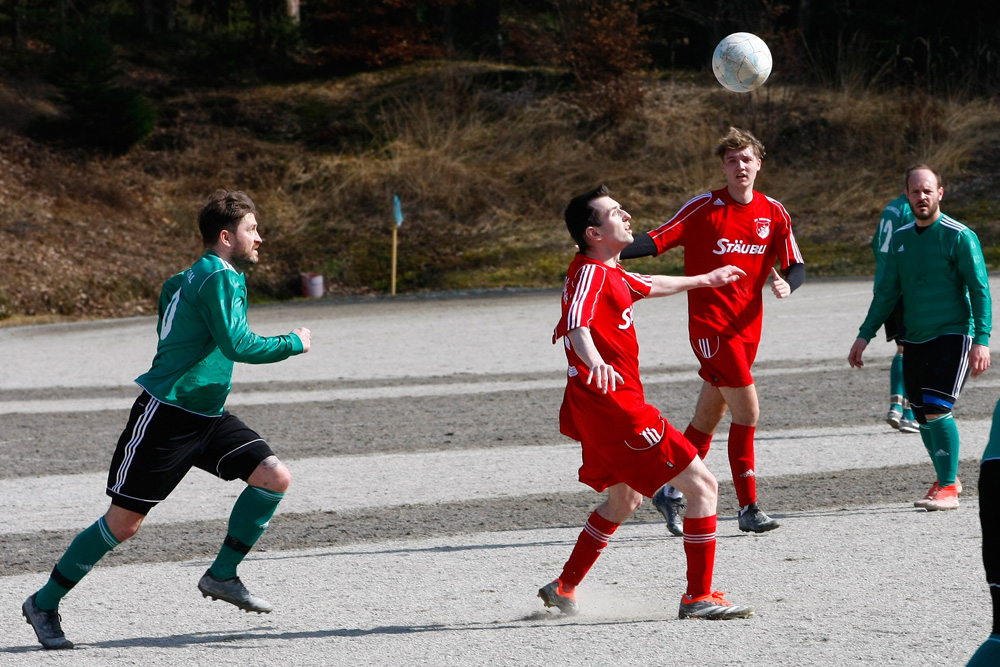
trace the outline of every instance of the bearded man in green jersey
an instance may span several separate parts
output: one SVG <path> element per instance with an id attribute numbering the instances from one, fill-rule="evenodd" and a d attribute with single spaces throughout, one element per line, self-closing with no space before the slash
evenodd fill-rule
<path id="1" fill-rule="evenodd" d="M 264 338 L 250 331 L 247 321 L 247 295 L 243 271 L 258 262 L 259 237 L 255 203 L 243 192 L 221 190 L 208 197 L 197 218 L 207 252 L 188 269 L 166 281 L 160 294 L 157 350 L 150 369 L 135 380 L 143 391 L 135 402 L 112 459 L 106 490 L 112 501 L 106 514 L 76 537 L 55 566 L 47 583 L 25 601 L 21 611 L 45 649 L 66 649 L 74 647 L 62 632 L 58 604 L 106 553 L 136 533 L 149 511 L 168 496 L 193 466 L 226 480 L 240 479 L 248 483 L 232 509 L 226 536 L 216 559 L 197 585 L 203 596 L 227 601 L 246 611 L 271 612 L 271 604 L 251 594 L 236 575 L 236 568 L 262 534 L 291 481 L 290 471 L 276 457 L 263 438 L 226 410 L 234 362 L 273 363 L 310 350 L 312 333 L 304 327 L 285 335 Z"/>
<path id="2" fill-rule="evenodd" d="M 906 193 L 916 221 L 897 230 L 890 240 L 884 272 L 878 284 L 866 318 L 847 358 L 852 367 L 863 367 L 862 353 L 901 295 L 905 304 L 903 315 L 905 330 L 903 365 L 904 382 L 923 442 L 936 470 L 936 480 L 924 498 L 914 504 L 929 511 L 957 509 L 960 490 L 957 480 L 959 436 L 951 411 L 970 372 L 974 378 L 987 370 L 990 364 L 991 300 L 986 268 L 979 240 L 972 230 L 941 212 L 939 203 L 944 193 L 938 174 L 923 163 L 907 170 Z"/>

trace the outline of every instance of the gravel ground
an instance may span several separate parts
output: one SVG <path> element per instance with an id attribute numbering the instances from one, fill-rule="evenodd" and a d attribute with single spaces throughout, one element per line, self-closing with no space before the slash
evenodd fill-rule
<path id="1" fill-rule="evenodd" d="M 721 481 L 717 586 L 758 607 L 751 621 L 714 624 L 676 621 L 676 604 L 683 587 L 682 542 L 667 533 L 648 503 L 619 532 L 579 592 L 585 612 L 571 620 L 541 612 L 533 591 L 556 575 L 598 496 L 575 482 L 572 445 L 557 433 L 564 360 L 549 338 L 559 308 L 555 292 L 346 303 L 322 301 L 252 310 L 251 323 L 261 333 L 277 333 L 301 324 L 314 328 L 314 352 L 274 366 L 240 368 L 230 408 L 267 437 L 297 475 L 289 496 L 242 571 L 249 584 L 277 606 L 270 616 L 251 616 L 201 598 L 193 586 L 213 556 L 225 529 L 224 507 L 240 490 L 202 475 L 193 492 L 107 557 L 61 607 L 68 636 L 82 646 L 68 657 L 76 665 L 244 664 L 248 658 L 297 664 L 575 664 L 597 660 L 764 665 L 928 664 L 964 662 L 987 633 L 988 601 L 980 557 L 976 498 L 977 465 L 998 391 L 990 374 L 969 383 L 956 411 L 963 437 L 964 506 L 957 512 L 928 514 L 911 507 L 933 479 L 918 436 L 897 434 L 882 424 L 891 346 L 873 343 L 868 367 L 850 370 L 845 359 L 871 292 L 864 281 L 816 281 L 782 303 L 767 303 L 765 338 L 756 372 L 762 405 L 758 462 L 762 503 L 784 526 L 764 537 L 739 534 L 732 516 L 735 501 L 721 444 L 708 459 Z M 130 379 L 146 369 L 154 343 L 150 317 L 119 321 L 0 330 L 0 473 L 0 492 L 9 516 L 0 526 L 1 664 L 47 665 L 59 657 L 39 650 L 17 607 L 37 587 L 74 535 L 104 510 L 103 475 L 135 390 Z M 636 307 L 648 398 L 683 429 L 700 386 L 684 335 L 684 300 L 676 297 Z M 944 618 L 924 611 L 941 601 L 950 613 Z M 107 349 L 110 331 L 115 333 L 114 364 Z"/>

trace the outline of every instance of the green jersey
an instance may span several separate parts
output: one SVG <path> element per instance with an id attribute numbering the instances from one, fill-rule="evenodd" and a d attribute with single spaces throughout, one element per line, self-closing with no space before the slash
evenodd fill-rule
<path id="1" fill-rule="evenodd" d="M 878 284 L 884 271 L 885 264 L 892 236 L 898 229 L 915 221 L 908 201 L 905 195 L 901 195 L 886 205 L 882 213 L 878 226 L 871 242 L 872 249 L 876 264 L 874 285 Z"/>
<path id="2" fill-rule="evenodd" d="M 244 276 L 210 249 L 187 270 L 174 276 L 165 282 L 159 299 L 158 348 L 150 369 L 135 381 L 157 400 L 197 414 L 215 416 L 222 414 L 225 401 L 230 391 L 234 362 L 265 363 L 281 361 L 304 350 L 302 342 L 296 334 L 262 337 L 250 331 L 247 321 L 247 295 Z"/>
<path id="3" fill-rule="evenodd" d="M 991 328 L 991 300 L 985 263 L 978 237 L 965 225 L 943 214 L 928 227 L 920 228 L 914 223 L 898 228 L 889 240 L 884 272 L 875 286 L 875 293 L 866 318 L 859 332 L 859 337 L 870 340 L 895 306 L 899 297 L 903 297 L 905 306 L 903 315 L 907 341 L 918 343 L 947 334 L 971 335 L 975 344 L 988 345 Z"/>

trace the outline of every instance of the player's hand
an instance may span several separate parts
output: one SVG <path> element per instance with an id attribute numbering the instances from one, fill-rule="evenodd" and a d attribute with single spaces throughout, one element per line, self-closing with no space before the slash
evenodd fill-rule
<path id="1" fill-rule="evenodd" d="M 852 368 L 860 368 L 864 366 L 862 358 L 863 353 L 867 346 L 868 342 L 862 338 L 857 338 L 852 347 L 849 353 L 848 358 L 849 363 Z"/>
<path id="2" fill-rule="evenodd" d="M 746 277 L 746 272 L 742 269 L 733 265 L 727 265 L 716 269 L 705 275 L 710 287 L 720 287 L 737 281 L 742 277 Z"/>
<path id="3" fill-rule="evenodd" d="M 771 285 L 771 289 L 776 298 L 781 299 L 787 297 L 791 292 L 791 288 L 787 281 L 781 276 L 775 267 L 772 267 L 771 275 L 773 279 Z"/>
<path id="4" fill-rule="evenodd" d="M 973 344 L 970 351 L 970 358 L 971 376 L 976 377 L 980 375 L 990 367 L 991 358 L 988 346 L 979 344 Z"/>
<path id="5" fill-rule="evenodd" d="M 597 388 L 605 394 L 609 391 L 615 391 L 618 385 L 624 384 L 624 378 L 611 366 L 602 362 L 591 367 L 587 380 L 587 386 L 594 382 Z"/>
<path id="6" fill-rule="evenodd" d="M 311 332 L 308 328 L 302 327 L 298 327 L 291 332 L 299 337 L 303 345 L 303 354 L 309 351 L 311 347 Z"/>

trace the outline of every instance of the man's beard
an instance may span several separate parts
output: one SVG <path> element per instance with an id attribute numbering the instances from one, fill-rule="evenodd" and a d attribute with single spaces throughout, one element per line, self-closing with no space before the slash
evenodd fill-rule
<path id="1" fill-rule="evenodd" d="M 257 263 L 258 259 L 253 257 L 253 252 L 251 249 L 250 253 L 231 256 L 230 260 L 233 266 L 239 270 L 244 271 Z"/>

